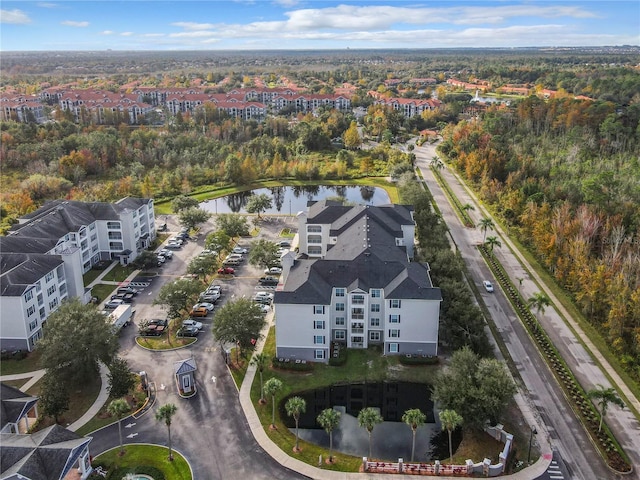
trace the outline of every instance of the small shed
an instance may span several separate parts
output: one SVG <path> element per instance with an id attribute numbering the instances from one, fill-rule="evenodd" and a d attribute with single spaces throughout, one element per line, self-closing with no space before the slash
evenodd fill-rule
<path id="1" fill-rule="evenodd" d="M 174 370 L 176 382 L 180 396 L 187 398 L 193 396 L 197 393 L 195 379 L 195 373 L 197 369 L 195 358 L 190 358 L 174 363 Z"/>

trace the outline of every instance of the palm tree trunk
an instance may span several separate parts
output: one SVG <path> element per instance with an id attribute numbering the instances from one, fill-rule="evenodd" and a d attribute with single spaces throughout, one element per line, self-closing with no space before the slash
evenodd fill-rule
<path id="1" fill-rule="evenodd" d="M 260 389 L 261 387 L 260 394 L 260 401 L 261 399 L 264 403 L 264 389 L 263 378 L 263 374 L 262 370 L 259 371 L 260 377 Z"/>
<path id="2" fill-rule="evenodd" d="M 298 428 L 299 422 L 298 424 L 298 419 L 296 419 L 296 437 L 295 450 L 298 451 L 299 449 L 299 443 Z"/>
<path id="3" fill-rule="evenodd" d="M 412 443 L 411 462 L 415 461 L 414 460 L 415 446 L 416 434 L 416 430 L 414 429 L 412 429 L 413 436 Z"/>
<path id="4" fill-rule="evenodd" d="M 171 436 L 171 432 L 170 425 L 168 425 L 168 437 L 169 455 L 169 461 L 172 461 L 173 459 L 172 451 Z"/>
<path id="5" fill-rule="evenodd" d="M 275 395 L 273 395 L 272 398 L 272 425 L 276 426 L 275 425 Z"/>
<path id="6" fill-rule="evenodd" d="M 450 463 L 453 463 L 452 458 L 452 432 L 449 428 L 448 430 L 449 445 L 450 457 Z"/>
<path id="7" fill-rule="evenodd" d="M 120 451 L 121 453 L 124 451 L 123 446 L 122 434 L 121 425 L 121 419 L 118 419 L 119 438 L 120 446 Z"/>
<path id="8" fill-rule="evenodd" d="M 332 463 L 332 432 L 329 433 L 330 437 L 330 444 L 329 459 L 329 463 Z"/>
<path id="9" fill-rule="evenodd" d="M 599 432 L 600 432 L 602 427 L 604 416 L 604 411 L 605 410 L 601 411 L 601 416 L 599 424 Z"/>
<path id="10" fill-rule="evenodd" d="M 372 450 L 371 435 L 371 431 L 368 432 L 369 436 L 369 457 L 371 460 L 372 454 Z"/>

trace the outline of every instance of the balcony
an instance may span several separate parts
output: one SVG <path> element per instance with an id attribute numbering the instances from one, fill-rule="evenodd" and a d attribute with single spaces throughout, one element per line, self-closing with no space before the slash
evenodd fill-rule
<path id="1" fill-rule="evenodd" d="M 364 334 L 364 328 L 352 328 L 351 331 L 352 334 Z"/>

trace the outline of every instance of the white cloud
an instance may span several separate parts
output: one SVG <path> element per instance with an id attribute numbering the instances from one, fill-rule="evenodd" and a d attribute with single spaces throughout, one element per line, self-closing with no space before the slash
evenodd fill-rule
<path id="1" fill-rule="evenodd" d="M 205 23 L 185 22 L 175 22 L 170 24 L 173 26 L 177 26 L 183 28 L 187 30 L 207 30 L 215 28 L 214 24 Z"/>
<path id="2" fill-rule="evenodd" d="M 103 35 L 111 35 L 115 34 L 115 32 L 110 30 L 106 30 L 101 32 L 99 32 Z"/>
<path id="3" fill-rule="evenodd" d="M 161 33 L 148 33 L 140 35 L 142 37 L 149 37 L 147 38 L 156 37 L 163 37 L 167 34 Z"/>
<path id="4" fill-rule="evenodd" d="M 191 31 L 189 32 L 170 33 L 169 37 L 176 38 L 193 38 L 210 37 L 215 35 L 215 32 L 207 31 Z"/>
<path id="5" fill-rule="evenodd" d="M 119 34 L 122 36 L 132 36 L 133 34 L 133 32 L 123 32 Z"/>
<path id="6" fill-rule="evenodd" d="M 11 24 L 27 24 L 31 22 L 31 19 L 23 11 L 16 9 L 12 10 L 8 10 L 0 9 L 0 23 Z"/>
<path id="7" fill-rule="evenodd" d="M 301 2 L 298 1 L 300 0 L 274 0 L 274 4 L 289 8 L 294 6 Z"/>
<path id="8" fill-rule="evenodd" d="M 62 21 L 61 24 L 67 26 L 84 28 L 89 26 L 89 22 L 85 21 L 77 21 L 65 20 L 67 21 Z"/>
<path id="9" fill-rule="evenodd" d="M 58 8 L 59 6 L 58 4 L 45 2 L 41 2 L 37 3 L 37 6 L 43 8 Z"/>

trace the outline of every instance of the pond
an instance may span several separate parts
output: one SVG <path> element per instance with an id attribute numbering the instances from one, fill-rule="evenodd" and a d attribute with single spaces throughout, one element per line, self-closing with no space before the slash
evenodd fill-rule
<path id="1" fill-rule="evenodd" d="M 249 197 L 254 194 L 268 194 L 272 199 L 273 207 L 264 213 L 270 214 L 282 214 L 295 215 L 298 211 L 307 211 L 307 202 L 313 200 L 321 200 L 327 198 L 340 198 L 352 203 L 375 205 L 381 205 L 391 203 L 388 195 L 384 189 L 375 187 L 363 186 L 289 186 L 266 188 L 232 194 L 221 198 L 209 200 L 200 204 L 200 207 L 212 213 L 247 213 L 244 208 Z"/>
<path id="2" fill-rule="evenodd" d="M 341 412 L 340 425 L 333 431 L 333 442 L 334 450 L 356 456 L 368 456 L 369 440 L 367 431 L 358 425 L 357 416 L 361 409 L 368 407 L 378 407 L 385 422 L 374 427 L 372 437 L 372 454 L 375 459 L 395 461 L 399 458 L 409 461 L 411 457 L 412 435 L 411 428 L 401 420 L 403 415 L 407 409 L 418 408 L 427 416 L 426 424 L 417 429 L 416 438 L 415 460 L 424 462 L 448 458 L 448 434 L 442 431 L 438 416 L 431 397 L 430 385 L 406 382 L 385 382 L 336 385 L 321 389 L 293 394 L 306 400 L 306 412 L 300 416 L 300 439 L 329 448 L 329 435 L 317 424 L 316 419 L 320 412 L 327 408 L 334 408 Z M 295 423 L 292 417 L 287 416 L 285 408 L 286 398 L 279 405 L 280 413 L 285 425 L 295 433 Z M 453 432 L 453 446 L 454 452 L 461 440 L 460 432 Z"/>

